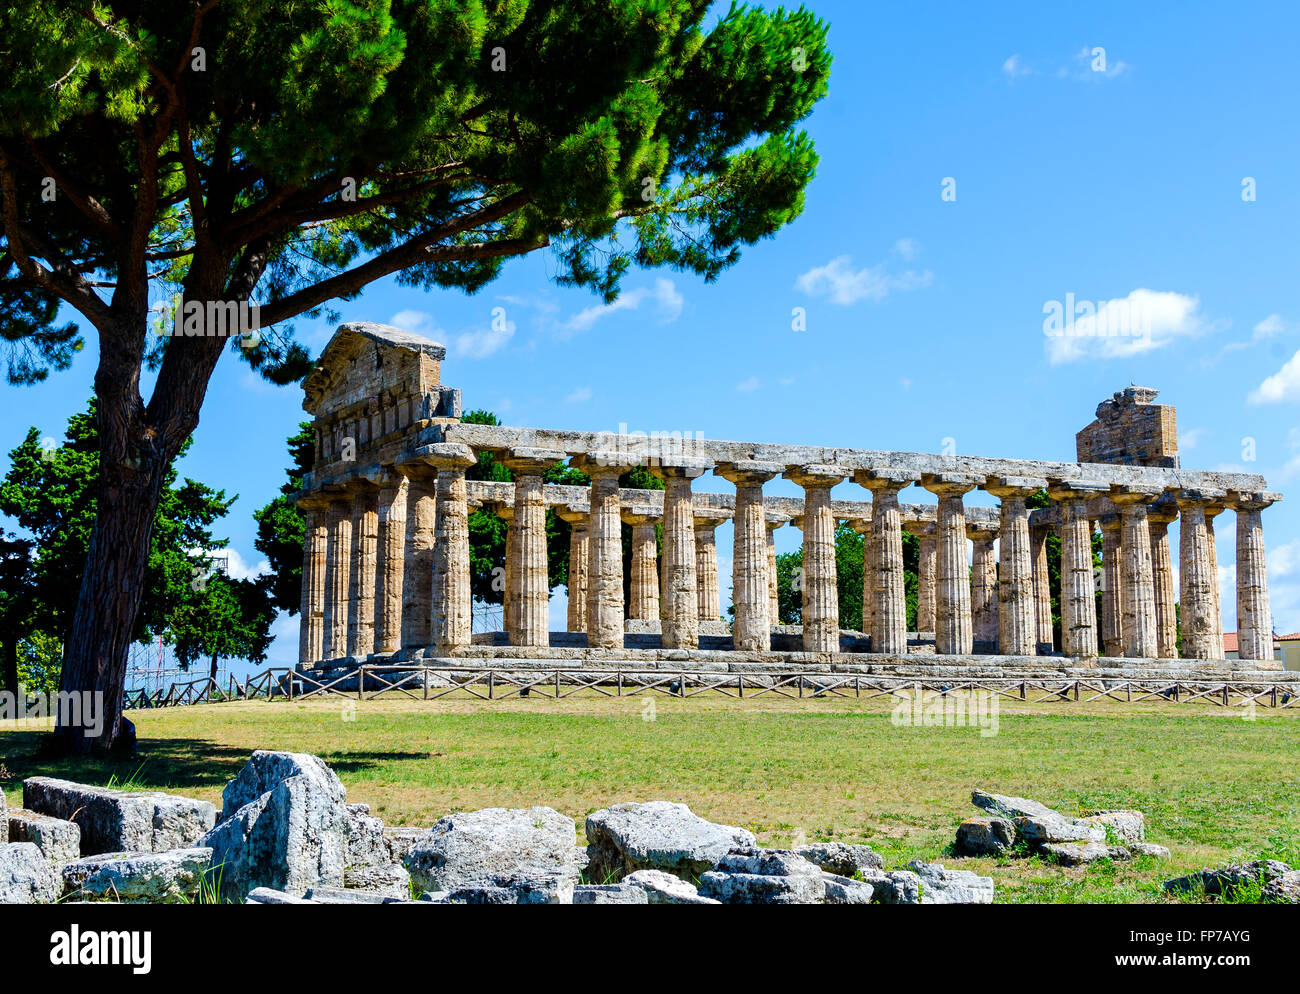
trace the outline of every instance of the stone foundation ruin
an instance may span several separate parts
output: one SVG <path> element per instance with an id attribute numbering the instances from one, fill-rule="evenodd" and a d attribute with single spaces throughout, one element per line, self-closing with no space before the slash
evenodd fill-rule
<path id="1" fill-rule="evenodd" d="M 392 327 L 361 323 L 341 326 L 305 384 L 305 409 L 315 418 L 315 465 L 296 501 L 307 514 L 299 669 L 324 678 L 358 665 L 413 662 L 497 666 L 513 661 L 649 669 L 661 664 L 737 672 L 788 671 L 793 668 L 908 675 L 1030 675 L 1051 672 L 1276 680 L 1260 512 L 1280 498 L 1259 475 L 1185 470 L 1178 463 L 1174 408 L 1153 403 L 1157 391 L 1131 386 L 1098 406 L 1097 420 L 1078 433 L 1076 463 L 462 424 L 459 391 L 441 385 L 442 345 Z M 504 632 L 472 635 L 468 514 L 472 508 L 490 509 L 508 521 Z M 864 535 L 863 633 L 840 629 L 833 533 L 843 520 Z M 803 531 L 802 626 L 777 625 L 773 531 L 791 522 Z M 1224 658 L 1214 519 L 1230 508 L 1235 516 L 1239 661 Z M 549 507 L 572 525 L 567 632 L 549 631 L 546 516 Z M 715 528 L 728 519 L 734 523 L 733 624 L 721 619 Z M 918 632 L 907 631 L 902 531 L 921 540 Z M 1062 540 L 1061 635 L 1053 635 L 1046 546 L 1049 531 Z M 470 482 L 465 471 L 489 452 L 514 472 L 514 483 Z M 546 484 L 544 471 L 565 459 L 591 477 L 590 488 Z M 664 491 L 619 489 L 619 476 L 638 465 L 666 481 Z M 735 495 L 693 492 L 693 482 L 708 471 L 734 484 Z M 624 605 L 622 523 L 633 525 L 630 599 Z M 803 488 L 803 499 L 764 496 L 763 485 L 781 475 Z M 1180 519 L 1180 590 L 1174 589 L 1169 523 Z M 1001 499 L 998 510 L 965 506 L 963 497 L 979 488 Z M 1099 526 L 1104 540 L 1100 582 L 1093 576 L 1092 535 Z M 851 480 L 870 500 L 832 499 L 831 490 Z M 936 503 L 904 503 L 899 493 L 916 485 L 936 496 Z M 1045 488 L 1053 504 L 1030 510 L 1025 500 Z M 663 556 L 656 558 L 655 525 L 662 525 Z M 1175 602 L 1182 618 L 1180 654 Z"/>

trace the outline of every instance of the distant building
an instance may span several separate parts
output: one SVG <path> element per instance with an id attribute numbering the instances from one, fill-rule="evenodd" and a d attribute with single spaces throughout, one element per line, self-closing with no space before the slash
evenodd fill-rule
<path id="1" fill-rule="evenodd" d="M 1289 635 L 1281 636 L 1274 635 L 1274 643 L 1273 658 L 1282 662 L 1285 669 L 1290 670 L 1300 670 L 1300 633 L 1294 633 Z M 1223 641 L 1226 659 L 1238 659 L 1238 639 L 1236 631 L 1223 633 Z"/>

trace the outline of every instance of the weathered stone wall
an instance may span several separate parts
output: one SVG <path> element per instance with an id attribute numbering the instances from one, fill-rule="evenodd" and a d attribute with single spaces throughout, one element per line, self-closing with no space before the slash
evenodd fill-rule
<path id="1" fill-rule="evenodd" d="M 1159 391 L 1147 387 L 1129 386 L 1098 406 L 1095 420 L 1076 435 L 1077 456 L 1080 463 L 1102 463 L 1173 468 L 1178 468 L 1176 411 L 1173 406 L 1152 404 Z"/>

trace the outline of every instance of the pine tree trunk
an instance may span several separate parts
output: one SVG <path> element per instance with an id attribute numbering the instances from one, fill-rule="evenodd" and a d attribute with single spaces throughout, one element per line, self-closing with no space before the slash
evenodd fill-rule
<path id="1" fill-rule="evenodd" d="M 211 658 L 209 678 L 215 685 L 218 673 L 218 657 L 216 653 L 214 653 Z"/>
<path id="2" fill-rule="evenodd" d="M 16 695 L 18 690 L 17 659 L 17 637 L 13 636 L 5 640 L 3 647 L 3 674 L 4 688 Z"/>

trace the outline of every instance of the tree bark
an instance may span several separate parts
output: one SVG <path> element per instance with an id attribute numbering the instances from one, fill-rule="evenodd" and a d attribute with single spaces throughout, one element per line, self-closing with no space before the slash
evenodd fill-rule
<path id="1" fill-rule="evenodd" d="M 17 661 L 17 636 L 5 640 L 3 647 L 3 672 L 4 688 L 16 695 L 18 690 Z"/>

